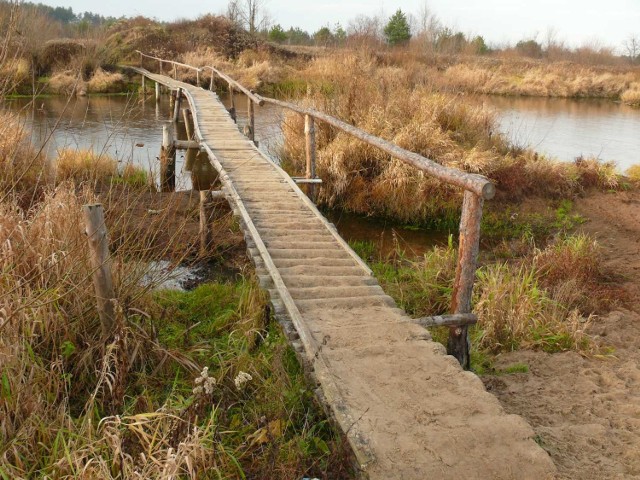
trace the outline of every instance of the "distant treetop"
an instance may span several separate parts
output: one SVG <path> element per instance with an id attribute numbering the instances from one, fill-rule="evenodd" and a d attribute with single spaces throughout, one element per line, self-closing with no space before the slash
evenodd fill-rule
<path id="1" fill-rule="evenodd" d="M 393 46 L 403 44 L 409 41 L 411 37 L 410 27 L 406 15 L 399 8 L 394 15 L 389 20 L 383 31 L 388 44 Z"/>

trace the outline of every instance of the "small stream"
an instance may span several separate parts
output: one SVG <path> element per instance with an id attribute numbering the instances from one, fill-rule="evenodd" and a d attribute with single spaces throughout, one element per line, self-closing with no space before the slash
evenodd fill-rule
<path id="1" fill-rule="evenodd" d="M 29 99 L 13 99 L 6 102 L 8 108 L 21 114 L 26 126 L 31 129 L 33 141 L 36 145 L 46 144 L 45 150 L 50 158 L 55 158 L 57 150 L 68 147 L 92 149 L 109 155 L 117 159 L 121 165 L 132 163 L 148 170 L 157 178 L 163 123 L 169 120 L 169 97 L 163 95 L 158 105 L 152 97 L 143 98 L 136 96 L 93 96 L 68 99 L 59 97 L 37 99 L 34 105 Z M 529 146 L 565 161 L 571 161 L 579 155 L 593 155 L 605 160 L 615 160 L 621 171 L 640 161 L 640 110 L 609 101 L 498 97 L 479 96 L 473 99 L 497 110 L 501 130 L 518 145 Z M 342 212 L 329 211 L 325 214 L 336 226 L 341 235 L 349 241 L 371 241 L 384 256 L 398 246 L 410 256 L 419 256 L 434 245 L 446 243 L 448 235 L 403 227 L 378 220 Z M 256 138 L 262 150 L 275 159 L 283 140 L 281 126 L 284 116 L 280 108 L 268 104 L 256 109 Z M 190 174 L 184 171 L 184 152 L 178 152 L 176 168 L 178 189 L 191 189 Z M 238 94 L 236 101 L 238 123 L 242 128 L 247 118 L 246 99 Z M 230 103 L 227 94 L 221 94 L 221 100 L 228 108 Z"/>

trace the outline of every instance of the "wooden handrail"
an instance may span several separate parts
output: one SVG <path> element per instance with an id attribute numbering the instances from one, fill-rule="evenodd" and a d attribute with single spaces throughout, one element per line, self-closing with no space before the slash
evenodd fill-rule
<path id="1" fill-rule="evenodd" d="M 149 55 L 145 54 L 139 50 L 135 50 L 135 52 L 140 54 L 142 56 L 148 58 L 165 63 L 169 63 L 178 66 L 191 69 L 196 71 L 198 72 L 202 72 L 203 68 L 194 67 L 194 66 L 170 60 L 163 59 Z"/>
<path id="2" fill-rule="evenodd" d="M 212 66 L 207 66 L 203 68 L 209 69 L 235 88 L 243 93 L 248 97 L 252 99 L 252 101 L 260 106 L 264 105 L 266 98 L 260 96 L 256 94 L 239 83 L 232 78 Z"/>
<path id="3" fill-rule="evenodd" d="M 420 155 L 402 148 L 390 142 L 375 136 L 341 120 L 319 111 L 294 104 L 266 97 L 259 97 L 267 103 L 273 104 L 322 121 L 331 125 L 363 141 L 384 151 L 392 156 L 416 167 L 447 183 L 461 187 L 485 199 L 492 199 L 495 194 L 495 186 L 484 176 L 465 172 L 455 168 L 447 167 Z"/>

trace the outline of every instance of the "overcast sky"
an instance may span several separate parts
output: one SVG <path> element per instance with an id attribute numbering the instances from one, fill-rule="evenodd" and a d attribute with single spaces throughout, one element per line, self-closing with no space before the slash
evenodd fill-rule
<path id="1" fill-rule="evenodd" d="M 640 0 L 428 0 L 427 4 L 444 24 L 469 33 L 482 35 L 491 43 L 512 42 L 538 34 L 540 39 L 550 27 L 556 28 L 559 38 L 573 45 L 596 41 L 617 47 L 632 33 L 640 34 Z M 298 26 L 312 32 L 325 25 L 333 26 L 337 21 L 346 27 L 351 19 L 360 14 L 389 16 L 399 8 L 408 13 L 417 14 L 424 0 L 374 0 L 369 2 L 362 0 L 265 0 L 267 9 L 274 22 L 279 23 L 286 29 L 290 26 Z M 49 5 L 71 7 L 76 12 L 90 11 L 115 17 L 142 15 L 163 20 L 172 20 L 177 17 L 192 18 L 205 13 L 222 13 L 226 10 L 227 0 L 181 0 L 177 2 L 162 0 L 39 0 Z"/>

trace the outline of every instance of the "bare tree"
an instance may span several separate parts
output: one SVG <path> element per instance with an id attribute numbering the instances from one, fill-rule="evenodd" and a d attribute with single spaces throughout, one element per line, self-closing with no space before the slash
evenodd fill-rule
<path id="1" fill-rule="evenodd" d="M 418 12 L 416 39 L 420 41 L 425 50 L 432 53 L 435 49 L 436 42 L 442 30 L 442 26 L 439 20 L 429 7 L 427 1 L 424 1 L 420 6 Z"/>
<path id="2" fill-rule="evenodd" d="M 623 46 L 632 63 L 635 62 L 640 54 L 640 36 L 633 34 L 628 37 L 623 43 Z"/>
<path id="3" fill-rule="evenodd" d="M 265 8 L 267 0 L 230 0 L 227 9 L 227 16 L 230 20 L 246 29 L 251 35 L 255 34 L 259 31 L 268 28 L 270 21 L 269 15 Z"/>

